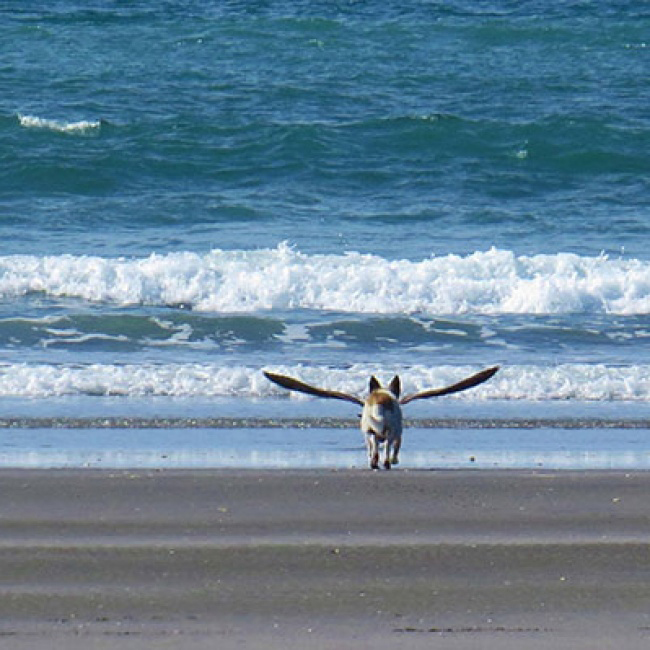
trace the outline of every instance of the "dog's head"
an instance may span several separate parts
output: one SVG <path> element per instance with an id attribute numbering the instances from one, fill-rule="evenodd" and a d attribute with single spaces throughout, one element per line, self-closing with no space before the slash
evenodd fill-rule
<path id="1" fill-rule="evenodd" d="M 397 399 L 399 398 L 401 387 L 399 376 L 396 375 L 391 381 L 387 389 Z M 382 389 L 380 382 L 372 375 L 369 382 L 369 392 L 372 393 L 377 390 Z"/>

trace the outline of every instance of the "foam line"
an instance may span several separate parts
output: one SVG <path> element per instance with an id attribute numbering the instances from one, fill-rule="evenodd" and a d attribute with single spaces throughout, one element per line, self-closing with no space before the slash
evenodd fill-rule
<path id="1" fill-rule="evenodd" d="M 205 254 L 183 252 L 137 258 L 112 258 L 73 255 L 45 256 L 16 255 L 0 257 L 0 298 L 7 299 L 36 292 L 55 297 L 71 297 L 86 301 L 121 305 L 182 306 L 201 311 L 224 312 L 252 312 L 279 309 L 303 309 L 357 313 L 454 315 L 465 314 L 650 314 L 650 261 L 611 259 L 606 256 L 588 257 L 565 253 L 550 255 L 517 256 L 513 251 L 492 249 L 463 256 L 449 255 L 418 260 L 395 260 L 354 252 L 341 255 L 307 255 L 282 244 L 276 248 L 250 251 L 214 250 Z"/>
<path id="2" fill-rule="evenodd" d="M 0 397 L 41 398 L 68 396 L 112 396 L 147 397 L 164 396 L 186 398 L 234 397 L 241 398 L 284 398 L 294 400 L 318 399 L 298 393 L 290 393 L 266 380 L 260 367 L 244 366 L 226 366 L 215 363 L 129 364 L 6 364 L 0 365 Z M 650 365 L 625 367 L 596 364 L 564 364 L 556 366 L 540 366 L 524 365 L 504 367 L 489 381 L 465 392 L 434 399 L 475 401 L 496 400 L 524 400 L 553 401 L 558 400 L 647 402 L 650 398 Z M 366 364 L 354 364 L 344 368 L 291 365 L 271 368 L 280 373 L 297 377 L 307 382 L 335 390 L 361 395 L 366 392 L 368 377 L 377 371 L 376 367 Z M 402 376 L 405 393 L 449 385 L 477 371 L 475 366 L 415 366 L 390 369 L 390 375 L 396 372 Z"/>

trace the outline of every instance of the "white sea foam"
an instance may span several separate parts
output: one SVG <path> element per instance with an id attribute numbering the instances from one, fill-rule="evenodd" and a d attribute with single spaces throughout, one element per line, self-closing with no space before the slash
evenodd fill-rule
<path id="1" fill-rule="evenodd" d="M 20 115 L 19 113 L 18 117 L 20 125 L 25 128 L 41 129 L 70 134 L 79 133 L 84 133 L 92 130 L 99 129 L 101 125 L 101 121 L 89 121 L 85 120 L 73 122 L 68 122 L 50 119 L 47 119 L 29 115 Z"/>
<path id="2" fill-rule="evenodd" d="M 512 251 L 492 249 L 464 256 L 448 255 L 415 261 L 390 259 L 353 252 L 341 255 L 306 255 L 283 244 L 274 249 L 239 251 L 214 250 L 203 255 L 191 252 L 156 254 L 136 259 L 65 255 L 40 257 L 26 255 L 0 256 L 0 298 L 5 299 L 37 292 L 56 297 L 70 297 L 113 304 L 184 305 L 200 311 L 241 312 L 299 308 L 330 311 L 391 314 L 428 314 L 571 313 L 650 314 L 650 262 L 634 259 L 611 259 L 606 256 L 586 257 L 565 253 L 549 255 L 518 256 Z"/>
<path id="3" fill-rule="evenodd" d="M 266 380 L 260 367 L 189 363 L 172 364 L 72 364 L 68 365 L 28 364 L 0 364 L 0 397 L 41 398 L 68 396 L 106 396 L 198 398 L 226 397 L 249 398 L 264 398 L 286 396 L 298 400 L 315 399 L 301 394 L 289 393 Z M 601 364 L 564 364 L 552 367 L 525 365 L 504 367 L 489 381 L 469 391 L 447 396 L 443 400 L 483 401 L 492 400 L 527 400 L 550 401 L 563 400 L 613 402 L 623 401 L 646 402 L 650 399 L 650 366 L 614 367 Z M 359 395 L 365 394 L 369 376 L 377 371 L 376 367 L 364 364 L 356 364 L 350 367 L 338 368 L 292 366 L 273 367 L 275 371 L 299 377 L 310 383 Z M 433 367 L 417 366 L 390 369 L 402 376 L 405 393 L 448 385 L 479 370 L 471 366 L 447 366 Z M 385 382 L 391 377 L 381 377 Z"/>

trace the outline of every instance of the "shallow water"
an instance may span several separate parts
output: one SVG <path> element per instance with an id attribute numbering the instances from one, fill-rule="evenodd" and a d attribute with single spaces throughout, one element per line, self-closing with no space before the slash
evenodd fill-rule
<path id="1" fill-rule="evenodd" d="M 128 418 L 77 419 L 59 418 L 46 421 L 29 418 L 1 420 L 0 467 L 187 468 L 322 468 L 327 469 L 362 468 L 367 465 L 363 439 L 354 421 L 325 418 L 281 419 L 251 419 L 229 418 L 208 420 L 186 419 L 136 419 Z M 473 468 L 487 469 L 528 468 L 564 469 L 650 469 L 650 430 L 648 421 L 632 420 L 618 422 L 576 418 L 572 420 L 478 420 L 456 419 L 408 422 L 399 469 L 450 469 Z"/>

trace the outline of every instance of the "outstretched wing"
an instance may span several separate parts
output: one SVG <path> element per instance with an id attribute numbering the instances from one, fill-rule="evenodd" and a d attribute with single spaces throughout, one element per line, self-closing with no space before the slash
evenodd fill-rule
<path id="1" fill-rule="evenodd" d="M 499 370 L 499 366 L 495 366 L 484 370 L 461 381 L 444 388 L 428 390 L 405 396 L 400 400 L 400 404 L 406 404 L 414 400 L 446 395 L 452 393 L 462 391 L 473 387 L 489 379 Z"/>
<path id="2" fill-rule="evenodd" d="M 305 393 L 324 398 L 338 399 L 348 401 L 363 406 L 364 401 L 358 397 L 345 393 L 318 388 L 305 383 L 293 378 L 264 371 L 264 375 L 271 381 L 287 389 Z"/>

